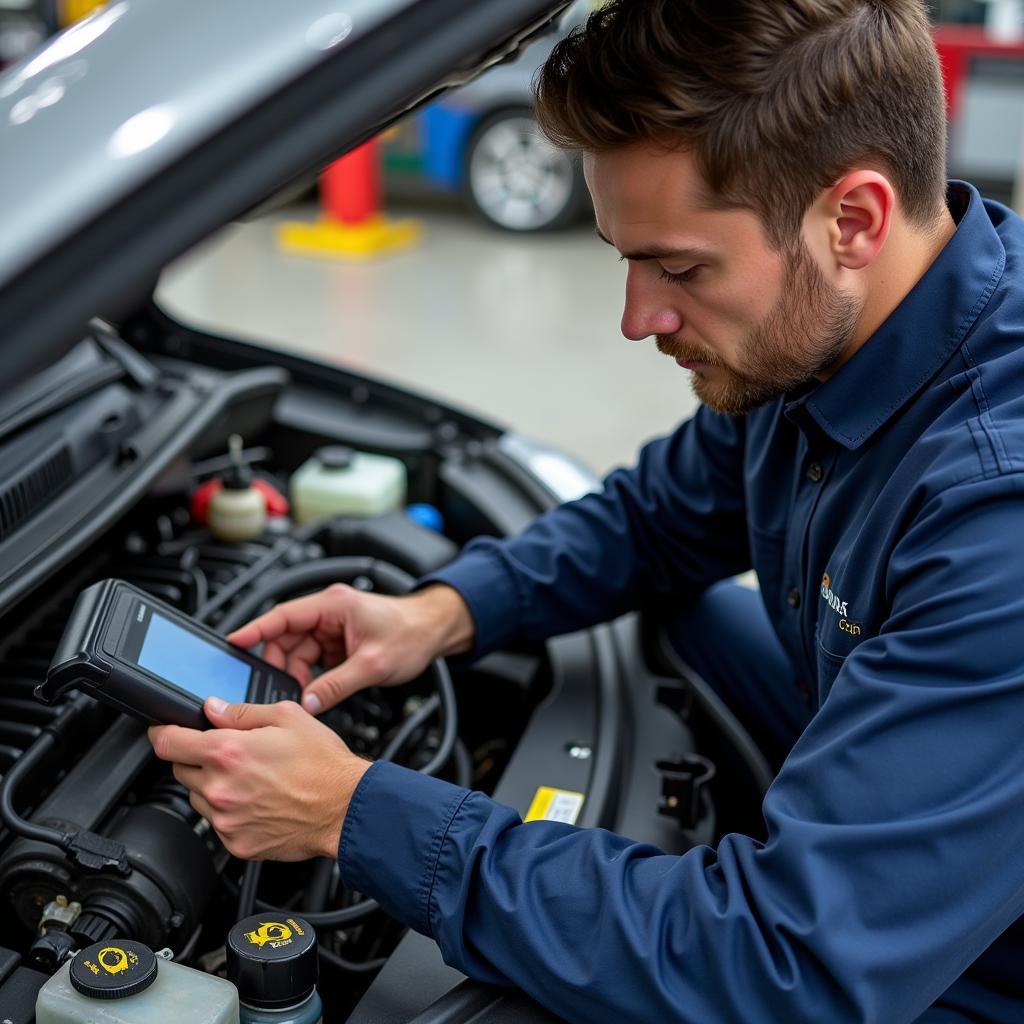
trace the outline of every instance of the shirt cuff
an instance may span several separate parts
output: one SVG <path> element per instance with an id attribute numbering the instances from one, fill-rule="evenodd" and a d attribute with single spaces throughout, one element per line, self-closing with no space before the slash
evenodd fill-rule
<path id="1" fill-rule="evenodd" d="M 388 914 L 427 936 L 432 936 L 429 907 L 437 863 L 448 832 L 471 791 L 387 762 L 377 761 L 364 774 L 353 795 L 343 826 L 338 855 L 342 884 L 375 899 Z"/>
<path id="2" fill-rule="evenodd" d="M 468 663 L 510 643 L 518 632 L 521 619 L 519 596 L 514 580 L 498 554 L 498 542 L 488 538 L 473 541 L 459 558 L 447 566 L 419 580 L 417 590 L 432 583 L 443 583 L 457 590 L 468 606 L 475 625 L 474 645 L 471 651 L 460 656 L 458 661 Z"/>

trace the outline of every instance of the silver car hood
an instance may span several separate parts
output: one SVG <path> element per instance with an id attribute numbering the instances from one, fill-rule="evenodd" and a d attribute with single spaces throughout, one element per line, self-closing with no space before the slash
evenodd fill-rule
<path id="1" fill-rule="evenodd" d="M 81 227 L 118 196 L 143 184 L 162 168 L 216 132 L 352 38 L 410 4 L 408 0 L 290 0 L 286 3 L 252 3 L 245 0 L 190 2 L 158 0 L 116 0 L 65 31 L 0 78 L 0 118 L 3 160 L 0 170 L 4 230 L 0 233 L 0 282 L 7 281 L 66 233 Z"/>
<path id="2" fill-rule="evenodd" d="M 163 265 L 242 212 L 366 138 L 427 97 L 464 82 L 520 47 L 568 6 L 567 0 L 158 0 L 114 0 L 0 76 L 0 347 L 4 349 L 5 388 L 50 362 L 78 337 L 89 318 L 130 306 L 148 291 Z"/>

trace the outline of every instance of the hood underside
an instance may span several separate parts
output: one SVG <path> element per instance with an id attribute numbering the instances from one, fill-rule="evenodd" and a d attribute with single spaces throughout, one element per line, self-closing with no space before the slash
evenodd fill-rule
<path id="1" fill-rule="evenodd" d="M 516 53 L 569 7 L 569 0 L 328 0 L 289 0 L 288 4 L 254 3 L 249 0 L 115 0 L 0 76 L 0 207 L 0 334 L 7 390 L 49 364 L 82 337 L 87 321 L 95 315 L 117 316 L 147 299 L 162 267 L 216 230 L 376 133 L 411 109 Z"/>

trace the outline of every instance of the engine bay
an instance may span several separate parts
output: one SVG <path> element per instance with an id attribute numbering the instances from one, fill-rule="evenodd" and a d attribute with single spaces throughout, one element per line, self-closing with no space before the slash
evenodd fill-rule
<path id="1" fill-rule="evenodd" d="M 557 501 L 555 494 L 502 449 L 500 432 L 431 403 L 337 370 L 171 327 L 152 309 L 120 337 L 105 327 L 69 358 L 73 372 L 42 389 L 45 409 L 22 397 L 20 410 L 0 409 L 0 464 L 28 465 L 18 450 L 41 451 L 46 470 L 29 477 L 20 506 L 0 495 L 3 510 L 0 662 L 0 1019 L 34 1021 L 35 992 L 76 952 L 95 942 L 130 939 L 207 975 L 224 976 L 226 936 L 237 921 L 258 910 L 298 915 L 317 930 L 325 1020 L 357 1020 L 359 1002 L 405 984 L 383 970 L 409 936 L 370 901 L 341 887 L 335 861 L 259 865 L 234 859 L 151 749 L 142 724 L 73 692 L 48 707 L 35 699 L 78 593 L 97 580 L 116 576 L 225 634 L 276 603 L 340 582 L 365 590 L 402 594 L 478 534 L 506 535 Z M 578 824 L 607 826 L 676 851 L 707 841 L 740 816 L 715 812 L 737 777 L 700 754 L 691 728 L 703 720 L 684 684 L 648 666 L 638 623 L 629 621 L 548 642 L 543 648 L 500 652 L 472 664 L 438 665 L 409 687 L 364 690 L 322 717 L 355 752 L 433 773 L 526 810 L 540 785 L 553 785 L 585 795 Z M 298 524 L 290 513 L 297 471 L 326 446 L 340 445 L 401 462 L 406 479 L 400 506 L 368 515 L 333 515 Z M 212 529 L 204 502 L 239 464 L 278 502 L 255 537 L 229 541 Z M 438 974 L 437 993 L 424 986 L 423 1006 L 452 986 L 450 976 Z M 729 760 L 729 747 L 719 743 L 714 756 Z M 410 504 L 433 511 L 410 516 Z M 74 498 L 89 484 L 89 501 Z"/>

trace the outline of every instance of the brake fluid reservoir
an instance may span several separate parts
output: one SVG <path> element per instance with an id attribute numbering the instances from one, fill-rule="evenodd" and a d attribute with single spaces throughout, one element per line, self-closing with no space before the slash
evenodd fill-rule
<path id="1" fill-rule="evenodd" d="M 405 502 L 407 475 L 404 463 L 399 459 L 359 452 L 339 445 L 320 449 L 292 475 L 290 486 L 291 498 L 296 521 L 302 523 L 331 515 L 374 516 L 397 509 Z"/>
<path id="2" fill-rule="evenodd" d="M 134 941 L 114 939 L 87 947 L 49 979 L 40 991 L 36 1003 L 36 1024 L 167 1024 L 171 1021 L 192 1024 L 239 1024 L 239 1006 L 237 992 L 230 982 L 157 957 L 147 946 Z"/>
<path id="3" fill-rule="evenodd" d="M 221 489 L 215 492 L 210 500 L 208 508 L 208 525 L 215 536 L 224 541 L 235 543 L 254 539 L 262 534 L 267 522 L 267 499 L 265 494 L 253 486 L 253 474 L 242 461 L 242 439 L 237 435 L 232 435 L 229 441 L 232 464 L 224 476 Z"/>

